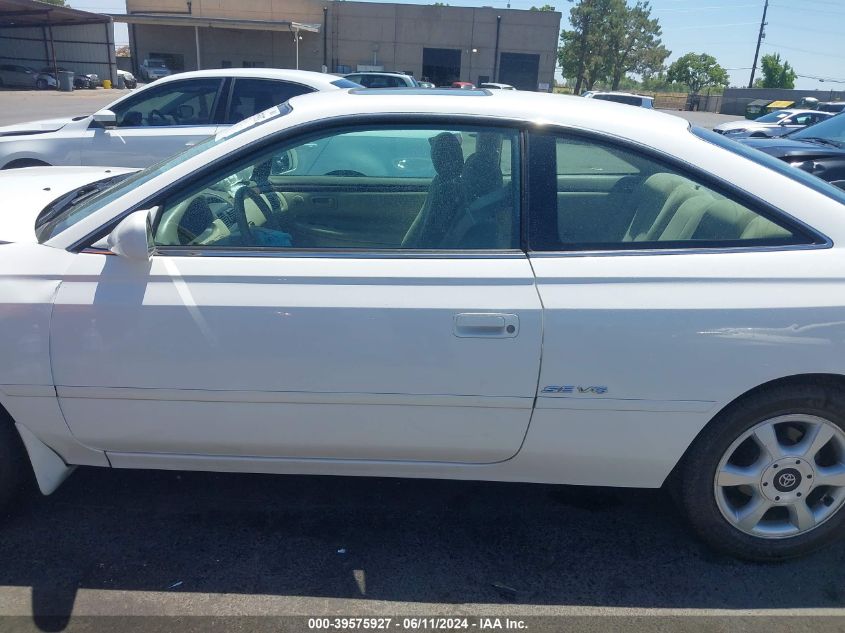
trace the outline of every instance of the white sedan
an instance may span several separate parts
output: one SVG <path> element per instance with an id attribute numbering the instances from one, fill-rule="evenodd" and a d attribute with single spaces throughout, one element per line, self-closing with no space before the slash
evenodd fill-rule
<path id="1" fill-rule="evenodd" d="M 796 130 L 801 129 L 832 117 L 832 113 L 814 110 L 798 109 L 786 109 L 771 112 L 753 120 L 746 119 L 724 123 L 717 126 L 713 129 L 719 133 L 732 136 L 756 136 L 767 137 L 782 136 Z"/>
<path id="2" fill-rule="evenodd" d="M 50 494 L 76 466 L 469 479 L 672 489 L 701 539 L 736 556 L 762 560 L 795 557 L 828 543 L 843 532 L 845 493 L 845 193 L 803 172 L 673 116 L 597 101 L 522 92 L 353 90 L 302 96 L 255 116 L 163 163 L 142 171 L 83 167 L 26 169 L 0 174 L 5 211 L 0 228 L 0 405 L 0 501 L 10 501 L 32 472 L 43 493 Z"/>
<path id="3" fill-rule="evenodd" d="M 332 75 L 306 71 L 270 69 L 216 69 L 171 75 L 121 98 L 92 115 L 32 122 L 0 127 L 0 169 L 52 165 L 108 165 L 134 167 L 145 167 L 180 152 L 229 126 L 294 96 L 310 92 L 355 87 L 354 83 Z"/>

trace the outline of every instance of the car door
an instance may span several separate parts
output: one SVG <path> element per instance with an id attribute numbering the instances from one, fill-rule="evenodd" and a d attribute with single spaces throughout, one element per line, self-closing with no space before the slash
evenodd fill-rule
<path id="1" fill-rule="evenodd" d="M 93 121 L 83 135 L 81 146 L 81 163 L 87 165 L 104 165 L 134 167 L 144 167 L 181 152 L 215 133 L 220 119 L 217 108 L 224 108 L 223 78 L 210 77 L 168 82 L 141 92 L 112 106 L 118 122 L 115 127 L 105 128 Z"/>
<path id="2" fill-rule="evenodd" d="M 198 176 L 163 200 L 153 231 L 156 247 L 149 266 L 137 266 L 115 256 L 84 252 L 64 280 L 55 303 L 52 352 L 54 374 L 62 409 L 74 435 L 87 445 L 107 450 L 116 464 L 140 452 L 228 456 L 487 463 L 510 459 L 519 449 L 530 420 L 537 385 L 541 340 L 541 307 L 528 258 L 519 248 L 520 180 L 510 167 L 519 165 L 519 133 L 507 127 L 385 125 L 366 128 L 338 128 L 280 143 L 213 173 Z M 387 171 L 371 178 L 338 174 L 315 181 L 300 175 L 299 166 L 314 144 L 346 161 L 345 135 L 363 135 L 372 142 L 354 144 L 360 164 L 383 164 Z M 417 158 L 421 135 L 428 152 L 428 177 L 406 173 L 406 159 Z M 336 200 L 332 215 L 318 205 L 297 207 L 297 196 L 314 200 L 321 194 Z M 415 194 L 420 204 L 412 214 L 404 198 Z M 363 192 L 375 210 L 363 208 L 355 199 Z"/>
<path id="3" fill-rule="evenodd" d="M 619 473 L 626 473 L 627 485 L 653 485 L 661 480 L 720 404 L 778 376 L 776 356 L 794 333 L 817 322 L 781 292 L 788 286 L 800 294 L 800 282 L 773 285 L 776 258 L 793 256 L 794 275 L 811 274 L 807 234 L 758 200 L 748 198 L 686 168 L 673 166 L 657 156 L 597 138 L 560 132 L 530 135 L 531 260 L 544 308 L 544 338 L 538 397 L 531 430 L 543 438 L 559 438 L 559 443 L 542 448 L 558 455 L 570 481 L 583 481 L 580 471 L 605 474 L 593 483 L 621 481 Z M 610 164 L 627 164 L 629 192 L 616 198 L 610 211 L 586 184 L 581 212 L 575 219 L 559 196 L 560 174 L 574 164 L 604 166 Z M 794 358 L 814 352 L 795 338 Z"/>

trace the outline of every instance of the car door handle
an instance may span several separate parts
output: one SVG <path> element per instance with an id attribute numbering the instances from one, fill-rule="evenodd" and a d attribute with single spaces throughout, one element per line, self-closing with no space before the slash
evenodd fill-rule
<path id="1" fill-rule="evenodd" d="M 459 313 L 454 316 L 453 333 L 456 337 L 467 338 L 512 338 L 518 336 L 519 326 L 518 315 L 501 313 Z"/>

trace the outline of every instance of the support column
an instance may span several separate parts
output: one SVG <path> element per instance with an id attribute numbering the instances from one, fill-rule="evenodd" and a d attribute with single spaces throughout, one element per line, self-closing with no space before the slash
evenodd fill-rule
<path id="1" fill-rule="evenodd" d="M 197 59 L 196 66 L 197 66 L 196 70 L 202 70 L 201 55 L 200 44 L 199 31 L 199 27 L 195 25 L 195 34 L 196 56 L 196 61 Z"/>
<path id="2" fill-rule="evenodd" d="M 294 34 L 295 34 L 296 52 L 296 68 L 298 71 L 299 67 L 299 48 L 300 34 L 299 29 L 295 29 Z"/>

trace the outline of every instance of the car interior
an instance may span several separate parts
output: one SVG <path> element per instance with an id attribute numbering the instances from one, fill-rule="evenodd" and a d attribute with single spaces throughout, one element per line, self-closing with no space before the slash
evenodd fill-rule
<path id="1" fill-rule="evenodd" d="M 217 178 L 200 189 L 165 204 L 156 233 L 157 246 L 226 247 L 421 249 L 514 249 L 518 242 L 518 207 L 511 172 L 511 153 L 517 145 L 511 132 L 412 129 L 355 132 L 323 137 L 284 152 L 266 155 L 235 172 Z"/>
<path id="2" fill-rule="evenodd" d="M 778 224 L 713 190 L 647 157 L 623 149 L 570 139 L 558 139 L 556 143 L 558 232 L 561 247 L 653 242 L 729 242 L 741 240 L 780 240 L 792 237 L 792 233 Z"/>

